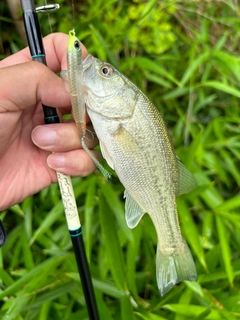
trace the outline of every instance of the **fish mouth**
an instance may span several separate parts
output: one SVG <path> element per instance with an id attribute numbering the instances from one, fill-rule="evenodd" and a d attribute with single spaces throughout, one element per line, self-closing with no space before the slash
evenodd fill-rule
<path id="1" fill-rule="evenodd" d="M 86 72 L 89 67 L 91 67 L 92 63 L 93 65 L 94 57 L 90 54 L 86 55 L 88 56 L 83 60 L 83 72 Z"/>

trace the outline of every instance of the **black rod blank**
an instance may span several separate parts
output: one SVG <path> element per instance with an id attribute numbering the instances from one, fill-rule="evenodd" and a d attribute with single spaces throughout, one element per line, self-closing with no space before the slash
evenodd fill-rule
<path id="1" fill-rule="evenodd" d="M 24 25 L 32 60 L 40 62 L 47 66 L 45 53 L 43 45 L 40 27 L 36 11 L 33 0 L 20 0 L 22 8 Z M 56 109 L 48 106 L 42 105 L 44 114 L 44 121 L 46 124 L 55 123 L 60 123 L 59 118 L 57 114 Z"/>

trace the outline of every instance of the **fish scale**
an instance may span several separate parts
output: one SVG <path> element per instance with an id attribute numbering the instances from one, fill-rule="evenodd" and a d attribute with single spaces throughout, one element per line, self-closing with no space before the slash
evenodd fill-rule
<path id="1" fill-rule="evenodd" d="M 181 193 L 187 193 L 195 187 L 195 181 L 192 175 L 179 161 L 176 157 L 166 128 L 163 119 L 155 107 L 136 85 L 119 72 L 112 65 L 88 55 L 83 64 L 83 83 L 87 110 L 99 140 L 102 153 L 108 163 L 116 172 L 125 189 L 125 208 L 126 222 L 130 228 L 136 227 L 144 213 L 148 213 L 154 224 L 158 238 L 156 265 L 156 273 L 159 290 L 162 295 L 169 291 L 177 282 L 185 280 L 195 281 L 197 277 L 195 266 L 189 249 L 182 236 L 179 224 L 176 203 L 176 196 Z"/>

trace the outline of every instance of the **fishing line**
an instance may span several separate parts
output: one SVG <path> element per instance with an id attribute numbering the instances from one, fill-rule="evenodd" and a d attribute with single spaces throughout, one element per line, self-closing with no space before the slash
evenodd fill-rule
<path id="1" fill-rule="evenodd" d="M 50 33 L 53 33 L 52 24 L 51 23 L 49 10 L 47 13 L 49 26 L 50 28 Z M 47 0 L 45 0 L 45 6 L 47 6 Z"/>
<path id="2" fill-rule="evenodd" d="M 47 14 L 48 18 L 48 22 L 50 30 L 50 33 L 53 33 L 53 30 L 50 17 L 50 13 L 57 11 L 60 7 L 60 5 L 58 4 L 49 4 L 48 5 L 47 0 L 45 0 L 45 5 L 37 7 L 36 8 L 36 12 L 39 13 L 43 13 Z"/>
<path id="3" fill-rule="evenodd" d="M 72 17 L 73 25 L 72 29 L 75 29 L 75 4 L 74 0 L 72 0 L 71 6 L 72 8 Z"/>

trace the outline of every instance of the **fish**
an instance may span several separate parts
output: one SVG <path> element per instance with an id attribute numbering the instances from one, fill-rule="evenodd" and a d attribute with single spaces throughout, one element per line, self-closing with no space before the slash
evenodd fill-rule
<path id="1" fill-rule="evenodd" d="M 181 233 L 176 203 L 176 198 L 179 194 L 186 193 L 194 189 L 196 185 L 194 177 L 186 168 L 175 155 L 164 120 L 154 105 L 139 88 L 110 64 L 94 57 L 90 53 L 83 62 L 83 93 L 87 112 L 90 118 L 99 141 L 101 151 L 108 164 L 117 174 L 120 181 L 125 188 L 124 196 L 125 200 L 125 212 L 126 222 L 129 228 L 135 228 L 145 213 L 149 215 L 155 227 L 158 239 L 156 258 L 156 275 L 158 288 L 161 295 L 165 294 L 177 283 L 184 280 L 197 281 L 197 274 L 195 264 L 188 246 Z"/>

